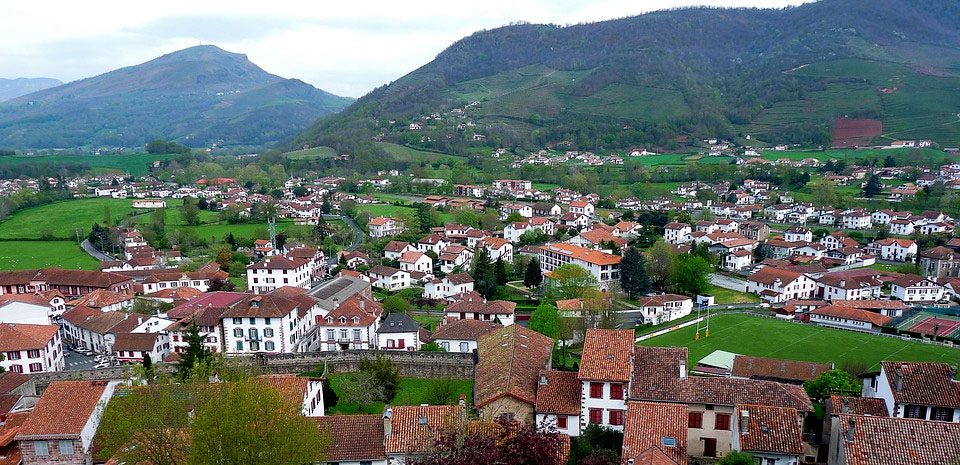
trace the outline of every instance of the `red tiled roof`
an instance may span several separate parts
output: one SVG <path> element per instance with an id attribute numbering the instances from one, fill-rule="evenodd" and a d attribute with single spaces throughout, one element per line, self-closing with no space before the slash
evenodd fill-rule
<path id="1" fill-rule="evenodd" d="M 277 389 L 284 400 L 296 407 L 298 411 L 302 405 L 307 393 L 310 378 L 293 374 L 269 374 L 256 376 L 256 381 L 265 386 L 271 386 Z"/>
<path id="2" fill-rule="evenodd" d="M 598 380 L 622 382 L 630 381 L 631 365 L 631 358 L 635 341 L 634 330 L 589 329 L 586 334 L 578 376 L 580 380 Z"/>
<path id="3" fill-rule="evenodd" d="M 315 418 L 321 431 L 330 436 L 331 440 L 330 446 L 325 452 L 324 458 L 329 462 L 354 462 L 368 460 L 376 461 L 385 459 L 383 420 L 381 415 L 331 415 Z"/>
<path id="4" fill-rule="evenodd" d="M 541 249 L 578 259 L 582 261 L 596 265 L 615 265 L 620 263 L 622 257 L 582 247 L 573 244 L 565 243 L 555 243 L 541 246 Z"/>
<path id="5" fill-rule="evenodd" d="M 446 308 L 445 312 L 454 314 L 459 313 L 474 313 L 488 315 L 500 315 L 504 314 L 513 315 L 517 304 L 515 302 L 499 300 L 489 301 L 477 301 L 471 300 L 469 301 L 461 301 L 451 304 Z"/>
<path id="6" fill-rule="evenodd" d="M 825 364 L 819 363 L 737 355 L 734 359 L 732 373 L 733 377 L 775 380 L 794 381 L 805 381 L 817 378 L 821 374 L 833 368 L 831 364 Z"/>
<path id="7" fill-rule="evenodd" d="M 780 269 L 771 266 L 767 266 L 748 277 L 748 280 L 769 285 L 773 285 L 778 278 L 781 282 L 781 286 L 785 286 L 802 276 L 802 274 L 797 272 Z"/>
<path id="8" fill-rule="evenodd" d="M 943 363 L 911 362 L 882 362 L 882 369 L 892 390 L 894 399 L 897 403 L 927 405 L 954 408 L 960 408 L 960 382 L 955 380 L 956 374 L 950 365 Z"/>
<path id="9" fill-rule="evenodd" d="M 960 423 L 889 417 L 861 416 L 841 414 L 838 418 L 839 440 L 838 447 L 842 448 L 847 465 L 938 465 L 949 464 L 960 455 Z"/>
<path id="10" fill-rule="evenodd" d="M 684 465 L 688 462 L 687 453 L 688 412 L 687 406 L 678 404 L 638 402 L 630 401 L 628 405 L 628 409 L 625 420 L 622 454 L 623 464 L 632 458 L 634 465 L 663 464 L 672 463 L 663 460 L 663 454 L 675 464 Z M 668 446 L 664 443 L 666 438 L 672 438 L 675 442 L 675 446 Z"/>
<path id="11" fill-rule="evenodd" d="M 453 428 L 465 421 L 463 407 L 443 405 L 444 406 L 397 406 L 392 408 L 391 431 L 389 435 L 384 435 L 385 451 L 389 454 L 406 454 L 424 451 L 431 447 L 439 436 L 449 428 Z"/>
<path id="12" fill-rule="evenodd" d="M 876 326 L 884 326 L 892 322 L 892 317 L 882 315 L 866 310 L 862 310 L 857 308 L 828 305 L 830 306 L 821 307 L 809 313 L 814 314 L 850 320 L 868 322 Z"/>
<path id="13" fill-rule="evenodd" d="M 755 405 L 739 405 L 735 411 L 738 427 L 736 432 L 739 436 L 741 450 L 753 452 L 765 452 L 789 455 L 799 455 L 803 453 L 802 432 L 799 413 L 794 409 L 782 407 Z"/>
<path id="14" fill-rule="evenodd" d="M 97 406 L 107 387 L 107 383 L 102 381 L 53 381 L 46 389 L 17 436 L 17 440 L 26 440 L 44 438 L 79 438 L 82 431 Z"/>
<path id="15" fill-rule="evenodd" d="M 842 414 L 867 415 L 884 417 L 888 415 L 886 404 L 884 400 L 879 398 L 869 398 L 831 395 L 829 402 L 832 408 L 832 414 Z"/>
<path id="16" fill-rule="evenodd" d="M 536 395 L 535 412 L 542 413 L 568 415 L 579 415 L 581 399 L 581 385 L 576 373 L 551 370 L 541 370 Z"/>
<path id="17" fill-rule="evenodd" d="M 638 302 L 641 307 L 657 307 L 662 306 L 668 302 L 674 302 L 679 301 L 692 300 L 691 297 L 675 294 L 663 294 L 661 295 L 642 297 L 638 299 Z"/>
<path id="18" fill-rule="evenodd" d="M 12 323 L 0 323 L 0 352 L 39 349 L 45 348 L 56 335 L 59 330 L 59 326 L 55 325 L 44 325 Z"/>
<path id="19" fill-rule="evenodd" d="M 539 374 L 549 363 L 555 341 L 548 337 L 517 325 L 512 325 L 486 334 L 479 338 L 478 345 L 479 362 L 477 366 L 475 380 L 476 406 L 481 407 L 503 396 L 510 396 L 531 405 L 535 404 Z"/>
<path id="20" fill-rule="evenodd" d="M 480 336 L 496 329 L 499 326 L 487 321 L 467 319 L 456 320 L 438 327 L 432 337 L 433 340 L 445 339 L 448 340 L 477 340 Z"/>
<path id="21" fill-rule="evenodd" d="M 28 382 L 31 378 L 31 376 L 25 374 L 15 373 L 7 371 L 0 373 L 0 394 L 6 394 L 12 392 Z"/>
<path id="22" fill-rule="evenodd" d="M 152 352 L 156 344 L 159 334 L 155 333 L 120 333 L 115 335 L 115 341 L 113 345 L 114 352 L 127 351 L 131 351 Z"/>

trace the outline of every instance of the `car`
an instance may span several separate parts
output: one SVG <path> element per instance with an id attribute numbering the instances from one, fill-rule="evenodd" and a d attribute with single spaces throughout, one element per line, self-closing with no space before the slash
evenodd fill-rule
<path id="1" fill-rule="evenodd" d="M 97 369 L 102 369 L 111 367 L 111 364 L 108 362 L 102 362 L 97 364 L 92 368 Z"/>

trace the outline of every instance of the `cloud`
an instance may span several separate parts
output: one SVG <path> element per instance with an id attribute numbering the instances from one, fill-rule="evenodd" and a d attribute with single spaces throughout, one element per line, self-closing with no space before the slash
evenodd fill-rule
<path id="1" fill-rule="evenodd" d="M 800 0 L 490 0 L 479 6 L 444 0 L 423 0 L 415 3 L 380 0 L 355 0 L 348 2 L 323 2 L 292 0 L 275 0 L 268 2 L 239 2 L 224 0 L 171 0 L 158 4 L 112 0 L 92 2 L 65 2 L 50 0 L 28 2 L 0 2 L 0 17 L 15 19 L 5 22 L 5 38 L 0 43 L 0 77 L 46 76 L 68 81 L 97 75 L 120 67 L 134 65 L 176 50 L 201 43 L 213 43 L 229 51 L 247 54 L 251 60 L 273 74 L 297 78 L 331 92 L 358 97 L 425 64 L 453 42 L 480 29 L 491 29 L 516 21 L 569 24 L 624 17 L 658 9 L 699 5 L 777 7 L 804 2 Z"/>

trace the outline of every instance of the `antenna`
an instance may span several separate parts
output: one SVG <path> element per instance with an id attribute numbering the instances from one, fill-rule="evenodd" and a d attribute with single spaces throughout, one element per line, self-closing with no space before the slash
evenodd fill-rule
<path id="1" fill-rule="evenodd" d="M 269 233 L 271 246 L 276 250 L 276 223 L 274 218 L 269 218 L 268 221 Z"/>

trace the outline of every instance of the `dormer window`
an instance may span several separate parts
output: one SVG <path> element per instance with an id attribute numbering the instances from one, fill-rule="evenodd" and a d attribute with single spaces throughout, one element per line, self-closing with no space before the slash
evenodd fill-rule
<path id="1" fill-rule="evenodd" d="M 341 324 L 345 324 L 347 320 L 346 319 L 345 317 L 340 317 L 339 321 L 340 321 Z"/>
<path id="2" fill-rule="evenodd" d="M 356 315 L 353 319 L 354 324 L 355 323 L 359 323 L 360 320 L 358 316 L 357 318 Z"/>

